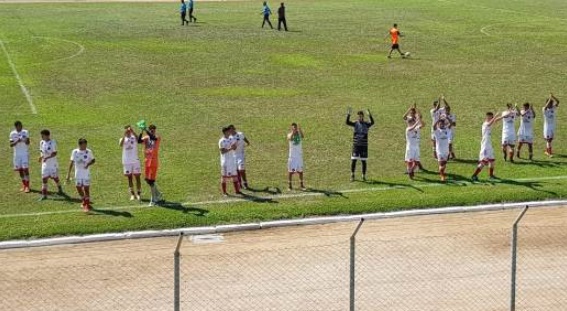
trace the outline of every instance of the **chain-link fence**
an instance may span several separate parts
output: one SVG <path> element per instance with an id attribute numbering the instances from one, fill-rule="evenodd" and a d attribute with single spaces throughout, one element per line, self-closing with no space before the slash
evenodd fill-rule
<path id="1" fill-rule="evenodd" d="M 531 310 L 535 311 L 564 310 L 567 302 L 567 212 L 564 208 L 543 208 L 531 210 L 523 219 L 516 210 L 485 213 L 438 215 L 380 220 L 319 226 L 273 229 L 231 234 L 125 241 L 116 244 L 102 243 L 21 250 L 0 250 L 0 310 L 30 311 L 133 310 L 217 311 L 230 310 L 326 310 L 420 310 Z"/>

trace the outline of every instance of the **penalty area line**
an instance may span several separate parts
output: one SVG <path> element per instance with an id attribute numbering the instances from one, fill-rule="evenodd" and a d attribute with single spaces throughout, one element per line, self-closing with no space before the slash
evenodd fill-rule
<path id="1" fill-rule="evenodd" d="M 24 84 L 12 60 L 10 55 L 7 50 L 3 41 L 1 39 L 0 42 L 0 46 L 2 49 L 5 55 L 9 65 L 15 77 L 19 84 L 20 88 L 26 99 L 33 114 L 37 114 L 37 110 L 33 102 L 31 95 L 29 91 Z"/>
<path id="2" fill-rule="evenodd" d="M 408 189 L 419 189 L 446 186 L 454 185 L 461 186 L 465 186 L 474 184 L 468 181 L 457 181 L 446 184 L 434 183 L 419 185 L 404 185 L 364 188 L 350 189 L 335 191 L 331 190 L 327 191 L 294 193 L 269 196 L 259 197 L 255 197 L 250 199 L 242 198 L 236 198 L 195 202 L 189 202 L 181 203 L 182 206 L 189 207 L 194 207 L 210 205 L 215 205 L 235 203 L 252 202 L 257 202 L 286 199 L 294 199 L 306 197 L 314 197 L 342 195 L 352 193 L 375 192 Z M 0 219 L 5 218 L 30 217 L 37 217 L 53 215 L 57 215 L 75 213 L 82 213 L 79 208 L 70 210 L 51 211 L 30 213 L 8 214 L 0 215 Z M 534 182 L 541 181 L 562 180 L 567 179 L 567 175 L 540 177 L 532 178 L 510 179 L 508 181 L 517 182 Z M 95 212 L 142 209 L 149 209 L 144 205 L 134 205 L 110 207 L 95 208 Z M 494 184 L 504 183 L 503 182 L 494 180 Z M 167 203 L 163 206 L 167 207 Z"/>

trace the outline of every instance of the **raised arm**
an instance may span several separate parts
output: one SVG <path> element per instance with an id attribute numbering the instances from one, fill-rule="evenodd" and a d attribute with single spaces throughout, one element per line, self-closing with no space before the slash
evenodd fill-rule
<path id="1" fill-rule="evenodd" d="M 74 161 L 72 160 L 70 160 L 68 169 L 66 177 L 66 181 L 70 181 L 70 175 L 72 170 L 74 166 Z"/>
<path id="2" fill-rule="evenodd" d="M 347 110 L 346 123 L 347 126 L 353 126 L 354 128 L 355 124 L 355 123 L 350 120 L 350 117 L 352 112 L 352 108 L 349 107 Z"/>
<path id="3" fill-rule="evenodd" d="M 367 110 L 369 116 L 370 122 L 370 126 L 373 126 L 375 123 L 374 119 L 370 111 L 371 110 Z"/>
<path id="4" fill-rule="evenodd" d="M 550 94 L 550 98 L 554 100 L 555 104 L 555 108 L 556 107 L 559 105 L 559 101 L 557 97 L 556 97 L 552 94 Z"/>

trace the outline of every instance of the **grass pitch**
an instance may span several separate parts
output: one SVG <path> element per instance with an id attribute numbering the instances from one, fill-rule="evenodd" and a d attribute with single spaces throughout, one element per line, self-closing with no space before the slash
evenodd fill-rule
<path id="1" fill-rule="evenodd" d="M 32 150 L 36 149 L 41 128 L 50 128 L 59 145 L 62 175 L 66 174 L 67 160 L 79 137 L 86 137 L 98 161 L 93 167 L 93 200 L 99 213 L 84 216 L 75 201 L 58 198 L 37 204 L 37 196 L 18 193 L 18 178 L 11 170 L 11 152 L 6 141 L 0 148 L 0 239 L 217 224 L 320 215 L 354 213 L 489 202 L 561 198 L 567 196 L 567 117 L 563 104 L 559 109 L 555 159 L 543 157 L 541 106 L 550 90 L 567 102 L 564 49 L 567 45 L 565 1 L 464 1 L 287 1 L 289 33 L 261 29 L 260 5 L 256 2 L 196 2 L 197 24 L 180 27 L 177 3 L 34 3 L 2 4 L 0 36 L 39 113 L 33 115 L 4 53 L 0 62 L 0 127 L 6 138 L 14 121 L 19 118 L 33 134 Z M 458 118 L 455 148 L 459 160 L 450 162 L 447 169 L 454 182 L 441 186 L 435 173 L 420 173 L 417 181 L 410 182 L 404 174 L 404 126 L 401 116 L 414 100 L 425 114 L 433 98 L 444 92 Z M 502 178 L 501 182 L 472 184 L 466 182 L 474 170 L 480 143 L 480 127 L 486 110 L 501 111 L 508 101 L 531 101 L 537 107 L 535 161 L 512 164 L 497 160 L 496 174 Z M 124 124 L 132 124 L 142 118 L 156 124 L 163 137 L 159 183 L 169 202 L 163 209 L 132 205 L 128 200 L 126 180 L 122 175 L 118 143 Z M 222 199 L 219 194 L 219 165 L 217 145 L 221 126 L 231 123 L 246 133 L 253 145 L 248 149 L 248 175 L 255 192 L 248 192 L 251 202 L 213 203 Z M 373 110 L 377 123 L 370 133 L 369 183 L 348 182 L 351 129 L 343 124 L 347 106 Z M 287 127 L 297 121 L 307 133 L 304 145 L 307 185 L 311 188 L 309 196 L 275 196 L 270 200 L 257 200 L 286 189 Z M 401 42 L 402 49 L 412 52 L 411 59 L 385 58 L 389 47 L 383 36 L 395 21 L 406 35 Z M 422 130 L 422 163 L 433 172 L 437 165 L 430 155 L 429 129 Z M 40 189 L 39 164 L 32 161 L 32 189 Z M 500 127 L 494 128 L 493 144 L 498 151 Z M 76 198 L 72 185 L 66 186 L 67 193 Z"/>

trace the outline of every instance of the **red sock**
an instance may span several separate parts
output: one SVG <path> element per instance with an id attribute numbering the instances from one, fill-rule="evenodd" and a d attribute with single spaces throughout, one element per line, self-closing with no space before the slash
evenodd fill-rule
<path id="1" fill-rule="evenodd" d="M 222 182 L 221 185 L 222 190 L 223 194 L 227 192 L 227 187 L 226 182 Z"/>
<path id="2" fill-rule="evenodd" d="M 234 184 L 235 192 L 238 192 L 236 193 L 240 192 L 240 187 L 239 182 L 236 182 L 235 180 Z"/>

